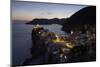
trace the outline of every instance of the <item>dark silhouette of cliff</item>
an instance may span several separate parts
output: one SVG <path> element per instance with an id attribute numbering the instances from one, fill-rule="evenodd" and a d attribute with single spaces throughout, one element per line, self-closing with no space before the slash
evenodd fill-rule
<path id="1" fill-rule="evenodd" d="M 60 19 L 56 18 L 50 19 L 45 19 L 39 18 L 41 19 L 34 19 L 31 21 L 30 21 L 27 23 L 25 24 L 45 24 L 43 25 L 52 24 L 63 24 L 64 23 L 66 19 L 64 18 Z"/>
<path id="2" fill-rule="evenodd" d="M 88 6 L 90 7 L 86 7 L 80 10 L 74 14 L 68 19 L 67 19 L 63 25 L 63 28 L 62 29 L 67 32 L 68 32 L 72 29 L 76 29 L 79 30 L 77 29 L 83 30 L 85 24 L 86 25 L 94 25 L 95 27 L 96 23 L 96 6 Z"/>
<path id="3" fill-rule="evenodd" d="M 72 29 L 75 33 L 76 32 L 82 31 L 83 33 L 81 34 L 85 33 L 84 34 L 88 31 L 90 31 L 92 35 L 93 34 L 95 33 L 96 35 L 96 7 L 94 6 L 88 6 L 90 7 L 86 7 L 80 10 L 74 14 L 68 19 L 66 21 L 63 25 L 62 31 L 63 29 L 65 32 L 69 32 L 70 33 Z M 96 59 L 96 43 L 95 39 L 93 43 L 93 41 L 89 42 L 90 41 L 86 38 L 90 38 L 89 37 L 85 37 L 86 40 L 85 43 L 84 41 L 84 46 L 82 45 L 76 46 L 71 50 L 70 55 L 70 60 L 69 58 L 68 62 L 78 62 L 91 61 L 95 61 Z M 85 44 L 86 41 L 89 43 L 87 43 Z"/>

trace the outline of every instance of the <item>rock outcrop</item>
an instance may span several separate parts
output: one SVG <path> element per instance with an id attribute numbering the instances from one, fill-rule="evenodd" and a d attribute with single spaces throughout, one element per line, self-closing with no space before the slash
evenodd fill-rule
<path id="1" fill-rule="evenodd" d="M 80 10 L 74 14 L 68 19 L 66 21 L 63 25 L 62 31 L 63 30 L 67 32 L 70 32 L 71 29 L 78 30 L 83 30 L 84 29 L 84 25 L 90 25 L 95 26 L 96 24 L 96 7 L 94 6 L 88 6 L 90 7 L 86 7 Z"/>

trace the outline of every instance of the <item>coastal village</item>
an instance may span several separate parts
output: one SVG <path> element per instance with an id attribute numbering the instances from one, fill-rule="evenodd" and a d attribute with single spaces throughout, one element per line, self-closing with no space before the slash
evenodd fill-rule
<path id="1" fill-rule="evenodd" d="M 38 24 L 33 28 L 32 32 L 32 36 L 33 48 L 32 47 L 33 51 L 32 53 L 33 53 L 32 57 L 34 58 L 36 55 L 36 57 L 42 55 L 40 54 L 44 54 L 44 52 L 47 53 L 47 57 L 48 57 L 47 59 L 48 63 L 60 63 L 69 62 L 73 62 L 86 61 L 95 60 L 95 40 L 96 38 L 95 33 L 92 33 L 94 29 L 93 27 L 92 30 L 87 30 L 87 32 L 83 34 L 81 31 L 77 32 L 72 31 L 66 35 L 62 36 L 63 35 L 58 35 L 54 33 L 49 31 L 50 30 L 45 29 Z M 33 52 L 36 51 L 35 53 Z"/>
<path id="2" fill-rule="evenodd" d="M 32 44 L 31 51 L 30 49 L 32 57 L 31 58 L 24 61 L 23 65 L 27 65 L 35 63 L 34 62 L 34 60 L 39 58 L 39 60 L 39 61 L 35 64 L 47 64 L 64 63 L 69 63 L 78 62 L 95 61 L 96 59 L 96 20 L 95 15 L 96 17 L 95 7 L 92 6 L 84 8 L 77 12 L 68 19 L 67 18 L 65 22 L 64 20 L 65 23 L 61 26 L 63 26 L 61 30 L 65 32 L 64 36 L 63 34 L 57 34 L 53 32 L 49 31 L 51 30 L 46 29 L 40 25 L 39 24 L 35 24 L 35 25 L 32 30 L 31 36 Z M 41 59 L 42 57 L 42 60 L 40 60 Z"/>

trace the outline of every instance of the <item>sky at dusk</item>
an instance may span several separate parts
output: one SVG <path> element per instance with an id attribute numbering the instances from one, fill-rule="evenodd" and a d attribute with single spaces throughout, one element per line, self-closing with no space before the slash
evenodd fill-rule
<path id="1" fill-rule="evenodd" d="M 11 8 L 12 12 L 12 20 L 24 20 L 29 21 L 35 18 L 49 18 L 47 19 L 56 18 L 68 18 L 69 17 L 76 12 L 81 9 L 88 6 L 83 5 L 77 5 L 65 4 L 67 5 L 63 4 L 57 4 L 51 3 L 53 4 L 49 3 L 45 3 L 33 2 L 25 2 L 19 1 L 15 1 L 13 2 L 12 3 L 12 10 Z"/>

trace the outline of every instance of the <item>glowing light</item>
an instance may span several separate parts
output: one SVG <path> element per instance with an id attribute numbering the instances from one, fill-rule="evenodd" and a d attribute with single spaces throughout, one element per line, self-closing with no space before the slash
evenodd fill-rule
<path id="1" fill-rule="evenodd" d="M 53 39 L 54 44 L 55 43 L 59 42 L 60 43 L 64 43 L 65 41 L 61 39 L 58 35 L 54 35 L 56 36 L 56 39 Z"/>
<path id="2" fill-rule="evenodd" d="M 35 26 L 40 27 L 40 25 L 38 24 Z"/>
<path id="3" fill-rule="evenodd" d="M 58 37 L 60 36 L 56 35 L 55 34 L 56 38 L 60 38 Z"/>
<path id="4" fill-rule="evenodd" d="M 68 57 L 64 56 L 65 59 L 68 59 L 66 58 Z"/>
<path id="5" fill-rule="evenodd" d="M 38 28 L 41 27 L 38 23 L 34 28 Z"/>
<path id="6" fill-rule="evenodd" d="M 63 57 L 63 54 L 60 54 L 60 57 Z"/>
<path id="7" fill-rule="evenodd" d="M 73 31 L 71 31 L 71 34 L 73 34 Z"/>
<path id="8" fill-rule="evenodd" d="M 56 39 L 52 41 L 55 43 L 60 42 L 61 42 L 60 39 Z"/>
<path id="9" fill-rule="evenodd" d="M 40 34 L 42 32 L 37 32 Z"/>
<path id="10" fill-rule="evenodd" d="M 70 43 L 66 43 L 65 45 L 70 48 L 71 48 L 75 47 Z"/>

